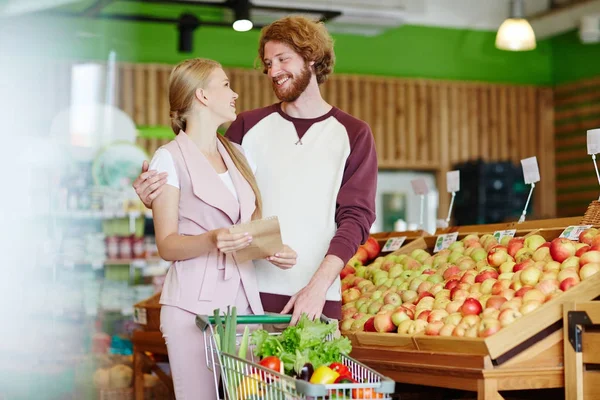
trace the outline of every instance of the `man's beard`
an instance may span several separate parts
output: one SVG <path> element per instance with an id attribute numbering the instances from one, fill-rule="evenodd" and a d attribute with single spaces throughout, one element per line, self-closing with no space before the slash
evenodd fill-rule
<path id="1" fill-rule="evenodd" d="M 306 63 L 304 67 L 298 76 L 294 77 L 290 76 L 291 83 L 289 88 L 280 88 L 273 80 L 272 84 L 274 92 L 278 99 L 284 102 L 292 102 L 298 99 L 303 92 L 305 91 L 309 84 L 312 74 L 309 66 Z M 281 77 L 277 78 L 281 80 Z"/>

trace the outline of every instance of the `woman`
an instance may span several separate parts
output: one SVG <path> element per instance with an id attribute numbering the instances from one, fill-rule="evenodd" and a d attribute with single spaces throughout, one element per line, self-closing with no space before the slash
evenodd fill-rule
<path id="1" fill-rule="evenodd" d="M 152 203 L 157 245 L 161 258 L 174 262 L 167 274 L 161 297 L 161 330 L 166 341 L 174 384 L 177 399 L 215 399 L 213 374 L 206 367 L 204 336 L 195 325 L 195 314 L 212 315 L 214 309 L 226 309 L 228 305 L 236 306 L 239 314 L 263 314 L 253 262 L 236 263 L 235 252 L 248 246 L 253 239 L 247 234 L 230 234 L 228 228 L 232 225 L 261 217 L 261 199 L 252 171 L 239 146 L 233 144 L 217 133 L 217 128 L 222 124 L 236 119 L 235 102 L 238 96 L 230 87 L 226 74 L 217 62 L 204 59 L 191 59 L 176 65 L 170 76 L 169 97 L 172 128 L 176 135 L 175 139 L 157 151 L 151 163 L 158 172 L 168 172 L 168 180 L 162 192 Z M 295 264 L 295 252 L 286 246 L 281 252 L 269 258 L 282 268 L 289 268 Z"/>

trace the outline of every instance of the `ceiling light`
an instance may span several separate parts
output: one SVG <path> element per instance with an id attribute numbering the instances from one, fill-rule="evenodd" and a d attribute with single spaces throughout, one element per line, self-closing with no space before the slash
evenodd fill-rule
<path id="1" fill-rule="evenodd" d="M 536 41 L 534 32 L 528 21 L 524 17 L 523 0 L 511 0 L 510 17 L 504 21 L 498 30 L 495 44 L 498 49 L 512 51 L 524 51 L 536 49 Z"/>
<path id="2" fill-rule="evenodd" d="M 242 32 L 251 30 L 253 28 L 253 24 L 250 19 L 250 5 L 249 0 L 239 0 L 235 3 L 234 10 L 235 20 L 232 25 L 234 30 Z"/>

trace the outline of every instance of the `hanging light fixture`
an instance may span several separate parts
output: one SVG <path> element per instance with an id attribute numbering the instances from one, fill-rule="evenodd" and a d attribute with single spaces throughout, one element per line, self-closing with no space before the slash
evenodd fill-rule
<path id="1" fill-rule="evenodd" d="M 510 17 L 504 21 L 498 30 L 495 44 L 498 49 L 512 51 L 524 51 L 536 49 L 536 41 L 534 32 L 530 24 L 524 17 L 524 7 L 523 0 L 510 0 Z"/>
<path id="2" fill-rule="evenodd" d="M 249 0 L 237 0 L 234 7 L 234 12 L 235 20 L 232 26 L 234 30 L 242 32 L 251 30 L 253 28 L 253 24 L 250 18 L 249 13 L 250 7 Z"/>

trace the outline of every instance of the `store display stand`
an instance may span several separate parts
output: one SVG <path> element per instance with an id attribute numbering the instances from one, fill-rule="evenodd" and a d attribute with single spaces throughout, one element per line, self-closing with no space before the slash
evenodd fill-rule
<path id="1" fill-rule="evenodd" d="M 144 400 L 144 370 L 148 368 L 153 371 L 166 386 L 169 390 L 171 396 L 174 400 L 174 390 L 172 378 L 167 374 L 157 365 L 155 361 L 146 354 L 147 352 L 157 355 L 167 355 L 167 347 L 160 331 L 149 331 L 135 330 L 132 338 L 133 350 L 134 388 L 134 400 Z"/>

